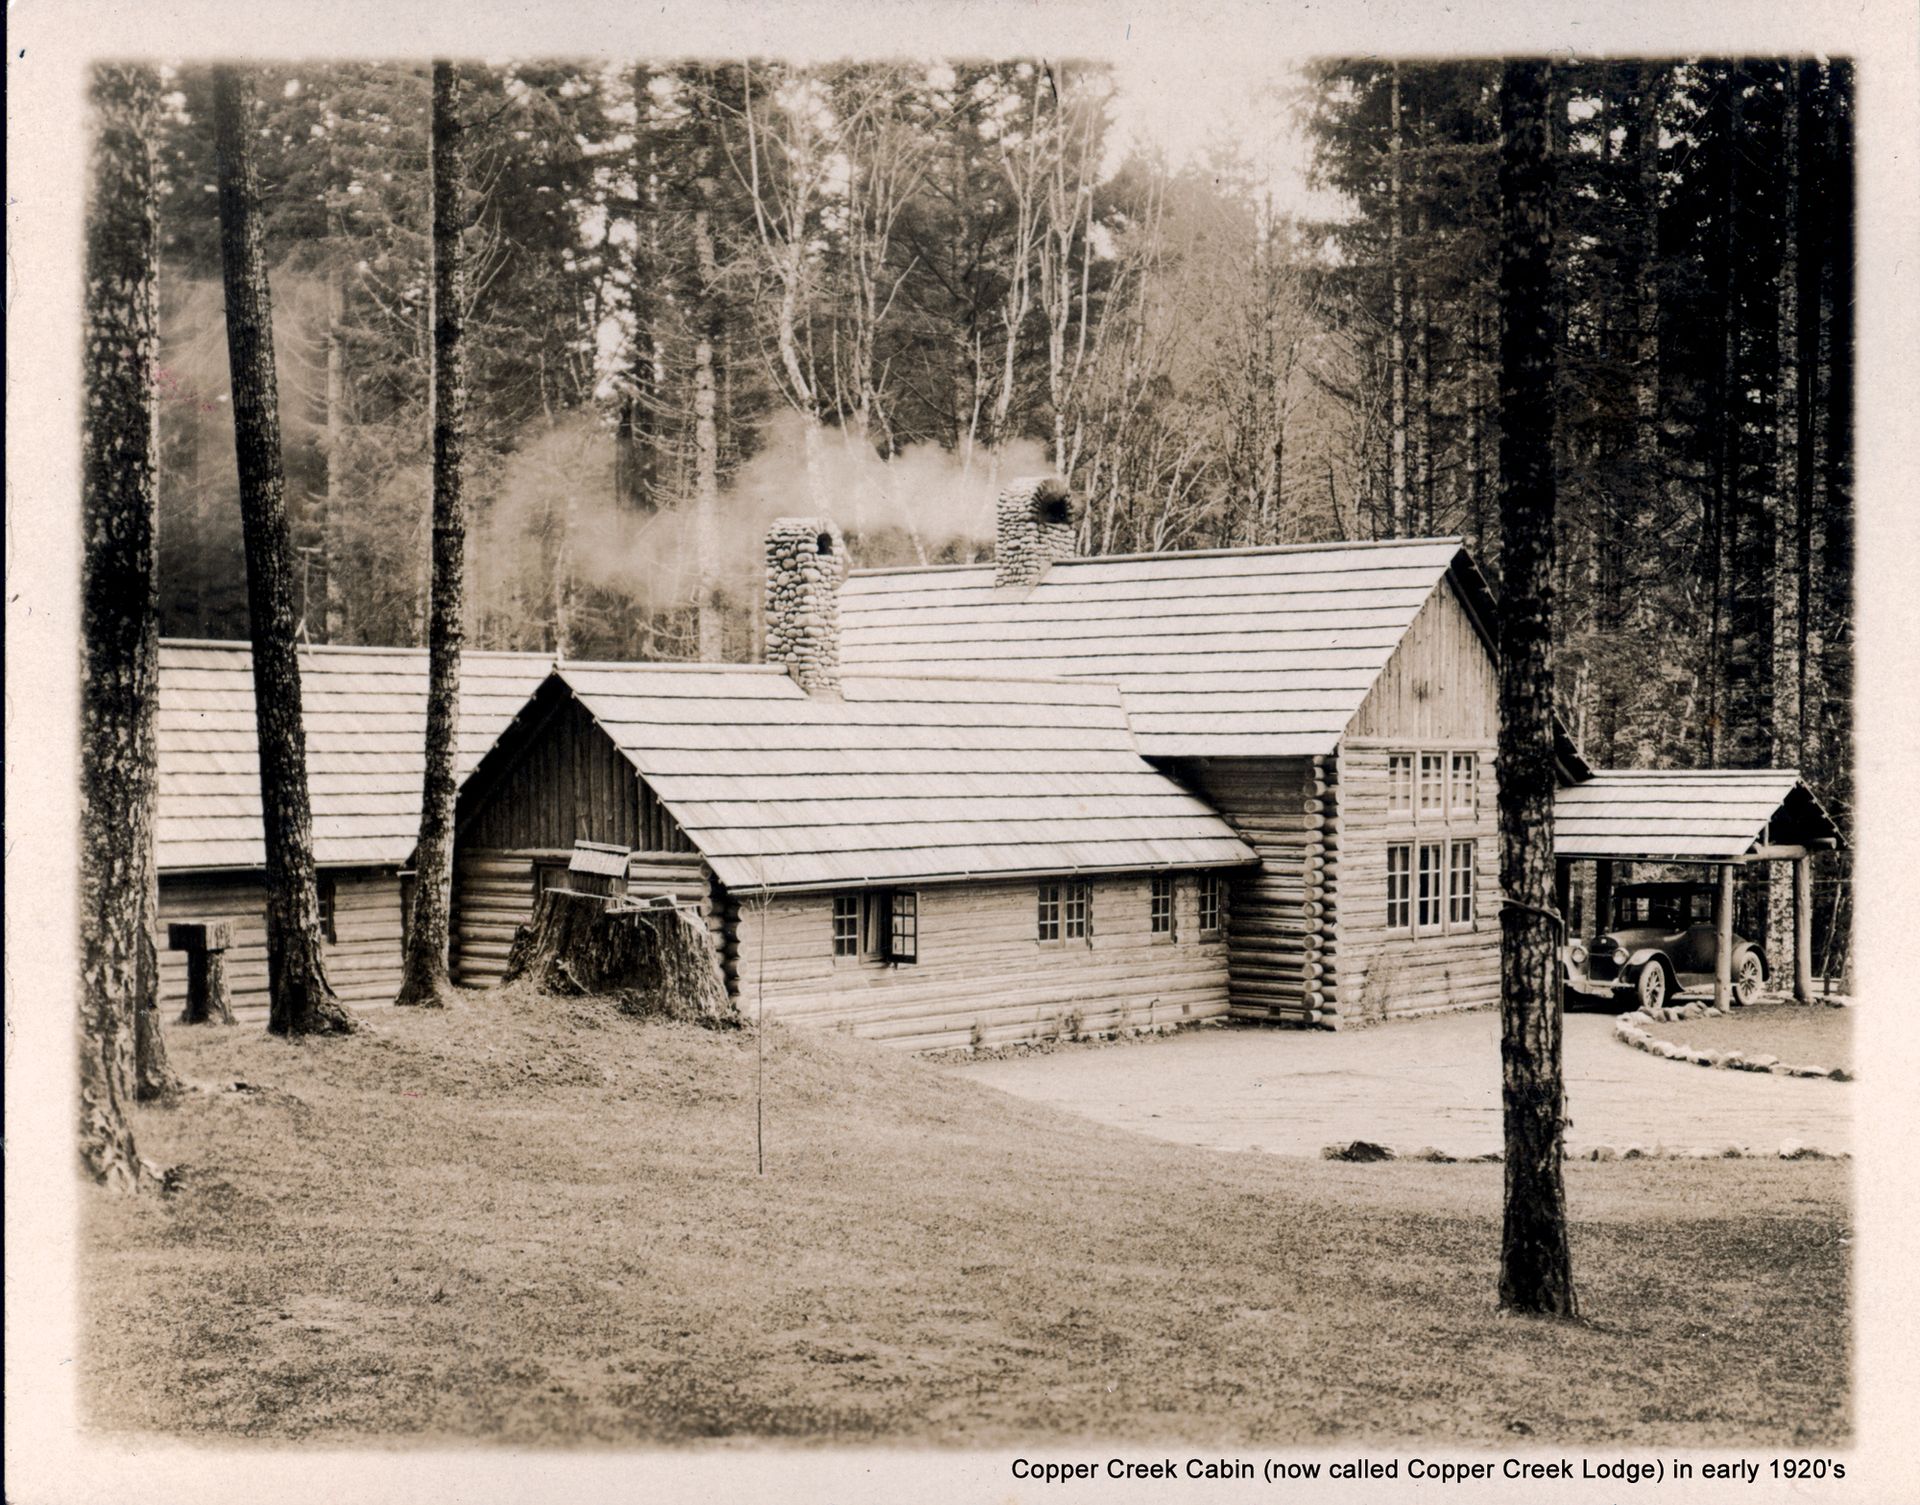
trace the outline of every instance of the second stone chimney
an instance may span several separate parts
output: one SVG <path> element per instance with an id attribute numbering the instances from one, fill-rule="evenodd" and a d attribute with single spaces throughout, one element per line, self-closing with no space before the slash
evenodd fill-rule
<path id="1" fill-rule="evenodd" d="M 1003 489 L 998 497 L 994 584 L 998 587 L 1030 587 L 1040 580 L 1053 560 L 1073 557 L 1075 552 L 1074 531 L 1070 515 L 1070 492 L 1066 482 L 1056 475 L 1018 479 Z"/>
<path id="2" fill-rule="evenodd" d="M 840 680 L 838 594 L 848 566 L 843 536 L 831 521 L 819 518 L 776 518 L 766 534 L 766 584 L 765 625 L 767 662 L 783 666 L 808 694 L 838 694 Z"/>

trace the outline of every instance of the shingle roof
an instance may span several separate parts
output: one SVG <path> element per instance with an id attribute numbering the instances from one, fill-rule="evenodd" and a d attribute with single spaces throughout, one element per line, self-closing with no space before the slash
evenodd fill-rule
<path id="1" fill-rule="evenodd" d="M 991 565 L 853 572 L 841 592 L 842 660 L 851 672 L 1001 672 L 1098 678 L 1121 687 L 1140 750 L 1148 755 L 1300 755 L 1331 752 L 1423 605 L 1450 575 L 1486 632 L 1492 632 L 1491 599 L 1457 539 L 1166 553 L 1056 561 L 1032 588 L 996 589 Z"/>
<path id="2" fill-rule="evenodd" d="M 1765 769 L 1668 771 L 1600 770 L 1584 782 L 1557 790 L 1554 815 L 1556 857 L 1567 858 L 1664 859 L 1709 861 L 1739 858 L 1770 840 L 1774 844 L 1799 844 L 1838 839 L 1838 829 L 1794 771 Z"/>
<path id="3" fill-rule="evenodd" d="M 427 655 L 423 649 L 321 647 L 301 652 L 303 703 L 317 862 L 328 865 L 401 863 L 417 842 L 423 769 Z M 159 771 L 156 847 L 161 870 L 264 866 L 250 651 L 246 643 L 165 641 L 160 652 Z M 466 652 L 463 660 L 459 772 L 469 771 L 522 707 L 552 665 L 548 655 Z"/>
<path id="4" fill-rule="evenodd" d="M 723 882 L 733 888 L 822 888 L 881 882 L 1242 864 L 1255 856 L 1211 808 L 1143 761 L 1133 743 L 1118 692 L 1098 683 L 848 676 L 839 699 L 807 695 L 782 671 L 759 666 L 566 665 L 554 670 L 643 776 Z"/>

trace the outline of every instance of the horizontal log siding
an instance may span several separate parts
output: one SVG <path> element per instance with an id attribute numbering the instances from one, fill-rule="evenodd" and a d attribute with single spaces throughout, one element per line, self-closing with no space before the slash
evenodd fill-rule
<path id="1" fill-rule="evenodd" d="M 236 1016 L 248 1022 L 264 1022 L 268 1004 L 264 877 L 258 874 L 168 874 L 161 877 L 159 895 L 161 1005 L 165 1017 L 177 1017 L 186 1000 L 187 955 L 166 950 L 166 925 L 177 920 L 226 919 L 232 922 L 234 943 L 227 953 L 227 972 Z M 335 891 L 335 941 L 324 948 L 325 966 L 330 983 L 344 1002 L 359 1007 L 390 1004 L 399 989 L 403 958 L 401 883 L 392 871 L 342 870 L 331 873 Z"/>
<path id="2" fill-rule="evenodd" d="M 456 858 L 453 924 L 452 969 L 456 981 L 469 986 L 493 986 L 501 980 L 515 931 L 532 916 L 537 866 L 542 862 L 564 862 L 571 856 L 569 847 L 525 852 L 467 848 Z M 699 907 L 719 943 L 719 922 L 706 869 L 696 853 L 635 851 L 629 859 L 629 897 L 668 895 Z"/>
<path id="3" fill-rule="evenodd" d="M 1324 829 L 1329 796 L 1323 765 L 1309 758 L 1220 758 L 1170 765 L 1168 770 L 1204 796 L 1260 855 L 1260 867 L 1233 873 L 1228 924 L 1232 1013 L 1237 1017 L 1294 1023 L 1322 1023 L 1334 1000 L 1322 983 L 1330 958 L 1325 954 Z"/>
<path id="4" fill-rule="evenodd" d="M 915 1050 L 1048 1038 L 1070 1030 L 1074 1013 L 1083 1032 L 1162 1027 L 1219 1016 L 1228 1006 L 1226 945 L 1199 941 L 1196 876 L 1181 873 L 1176 884 L 1176 939 L 1158 940 L 1150 933 L 1149 880 L 1145 874 L 1093 880 L 1092 940 L 1042 944 L 1036 938 L 1037 884 L 1024 881 L 920 887 L 917 963 L 889 966 L 832 956 L 832 895 L 775 896 L 764 908 L 750 895 L 729 902 L 735 936 L 726 949 L 731 983 L 750 1018 L 764 1001 L 766 1016 L 842 1030 Z"/>
<path id="5" fill-rule="evenodd" d="M 1340 1020 L 1354 1022 L 1493 1004 L 1499 1001 L 1498 830 L 1494 743 L 1455 743 L 1442 747 L 1427 743 L 1346 745 L 1339 758 L 1342 848 L 1338 874 L 1340 900 L 1334 937 L 1339 961 L 1338 992 Z M 1465 839 L 1476 841 L 1476 916 L 1472 927 L 1450 927 L 1448 933 L 1415 935 L 1386 929 L 1386 854 L 1388 845 L 1403 842 L 1416 846 L 1412 880 L 1417 903 L 1417 845 L 1422 841 L 1450 842 Z M 1392 814 L 1388 812 L 1387 759 L 1392 750 L 1416 754 L 1422 750 L 1473 751 L 1478 757 L 1477 798 L 1472 814 L 1449 813 L 1443 821 L 1426 812 Z"/>

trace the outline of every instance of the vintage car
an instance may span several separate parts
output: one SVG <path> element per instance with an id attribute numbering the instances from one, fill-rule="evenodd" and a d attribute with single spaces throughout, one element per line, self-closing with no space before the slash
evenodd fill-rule
<path id="1" fill-rule="evenodd" d="M 1565 950 L 1565 973 L 1569 993 L 1629 1000 L 1641 1008 L 1662 1008 L 1675 992 L 1712 988 L 1715 979 L 1717 940 L 1713 916 L 1715 885 L 1696 881 L 1629 884 L 1614 891 L 1609 928 L 1589 944 L 1575 939 Z M 1759 946 L 1736 933 L 1733 939 L 1731 972 L 1733 999 L 1742 1006 L 1759 1001 L 1766 979 L 1766 964 Z"/>

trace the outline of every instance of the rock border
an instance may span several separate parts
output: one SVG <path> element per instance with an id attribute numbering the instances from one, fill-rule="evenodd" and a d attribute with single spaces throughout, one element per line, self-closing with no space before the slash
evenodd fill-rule
<path id="1" fill-rule="evenodd" d="M 1736 1145 L 1719 1148 L 1674 1148 L 1633 1144 L 1622 1147 L 1600 1145 L 1564 1156 L 1567 1161 L 1604 1162 L 1639 1160 L 1676 1160 L 1777 1159 L 1791 1161 L 1842 1161 L 1852 1159 L 1850 1151 L 1832 1151 L 1787 1139 L 1775 1150 Z M 1505 1158 L 1501 1149 L 1474 1155 L 1454 1155 L 1430 1146 L 1406 1152 L 1372 1141 L 1357 1140 L 1323 1146 L 1321 1159 L 1349 1163 L 1374 1163 L 1394 1160 L 1446 1164 L 1501 1163 Z"/>
<path id="2" fill-rule="evenodd" d="M 1853 1072 L 1843 1067 L 1819 1067 L 1786 1063 L 1771 1054 L 1748 1055 L 1740 1051 L 1687 1046 L 1656 1038 L 1644 1026 L 1657 1022 L 1654 1014 L 1636 1009 L 1615 1019 L 1613 1031 L 1615 1038 L 1632 1047 L 1663 1058 L 1711 1068 L 1737 1070 L 1803 1078 L 1847 1082 L 1855 1079 Z M 1706 1017 L 1719 1017 L 1725 1012 L 1710 1004 L 1691 1003 L 1681 1007 L 1657 1010 L 1658 1021 L 1673 1022 Z"/>

